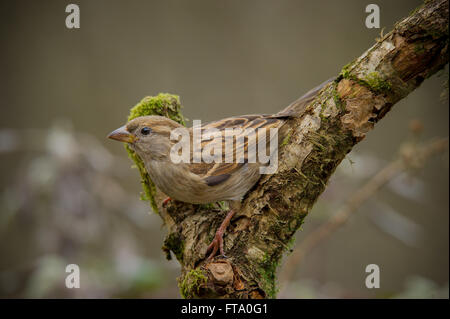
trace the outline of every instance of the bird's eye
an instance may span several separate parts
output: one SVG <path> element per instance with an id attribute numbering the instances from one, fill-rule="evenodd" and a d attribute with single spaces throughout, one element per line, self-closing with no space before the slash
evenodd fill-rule
<path id="1" fill-rule="evenodd" d="M 141 129 L 141 133 L 144 135 L 146 135 L 150 134 L 151 130 L 151 128 L 147 127 L 145 127 Z"/>

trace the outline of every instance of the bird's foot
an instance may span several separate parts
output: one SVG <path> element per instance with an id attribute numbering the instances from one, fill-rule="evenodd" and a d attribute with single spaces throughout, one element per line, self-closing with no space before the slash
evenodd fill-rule
<path id="1" fill-rule="evenodd" d="M 225 257 L 226 257 L 224 253 L 223 244 L 223 232 L 221 232 L 219 227 L 219 230 L 217 231 L 213 240 L 208 247 L 206 253 L 211 252 L 206 260 L 210 260 L 214 258 L 219 250 L 221 255 Z"/>
<path id="2" fill-rule="evenodd" d="M 224 253 L 223 242 L 223 235 L 231 220 L 231 219 L 235 213 L 235 211 L 234 210 L 230 210 L 227 214 L 227 215 L 221 224 L 218 230 L 217 230 L 213 240 L 207 248 L 206 254 L 207 253 L 211 251 L 211 252 L 208 257 L 207 260 L 211 260 L 217 253 L 219 251 L 221 256 L 226 257 Z"/>
<path id="3" fill-rule="evenodd" d="M 166 206 L 168 202 L 172 200 L 171 197 L 166 197 L 168 198 L 164 199 L 163 203 L 162 201 L 162 206 L 165 207 Z"/>

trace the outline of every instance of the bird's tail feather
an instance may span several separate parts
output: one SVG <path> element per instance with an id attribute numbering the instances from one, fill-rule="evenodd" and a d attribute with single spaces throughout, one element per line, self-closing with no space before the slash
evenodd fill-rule
<path id="1" fill-rule="evenodd" d="M 318 86 L 312 89 L 286 107 L 286 108 L 279 112 L 274 115 L 279 117 L 290 116 L 297 117 L 303 115 L 306 108 L 312 101 L 321 89 L 325 87 L 328 84 L 336 79 L 336 77 L 333 77 L 322 83 Z"/>

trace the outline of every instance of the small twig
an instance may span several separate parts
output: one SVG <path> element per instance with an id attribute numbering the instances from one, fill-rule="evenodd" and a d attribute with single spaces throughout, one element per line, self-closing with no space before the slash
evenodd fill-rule
<path id="1" fill-rule="evenodd" d="M 399 158 L 391 162 L 382 169 L 352 196 L 347 201 L 329 220 L 317 228 L 298 245 L 286 263 L 280 277 L 280 285 L 282 289 L 279 294 L 280 298 L 284 295 L 287 285 L 294 274 L 298 266 L 309 252 L 328 237 L 335 231 L 346 223 L 346 222 L 357 209 L 378 191 L 384 185 L 398 175 L 409 168 L 417 168 L 423 166 L 428 158 L 436 153 L 440 153 L 447 148 L 448 138 L 441 138 L 427 143 L 421 146 L 415 146 L 409 145 L 401 150 Z"/>

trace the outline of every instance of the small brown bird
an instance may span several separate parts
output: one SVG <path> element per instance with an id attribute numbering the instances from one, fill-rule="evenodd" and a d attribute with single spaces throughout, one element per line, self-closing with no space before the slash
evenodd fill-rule
<path id="1" fill-rule="evenodd" d="M 185 127 L 170 119 L 159 116 L 145 116 L 136 118 L 109 134 L 109 138 L 128 143 L 142 160 L 151 179 L 160 190 L 172 199 L 195 204 L 213 203 L 219 201 L 230 201 L 230 210 L 218 230 L 212 242 L 208 247 L 207 252 L 211 251 L 208 259 L 214 257 L 218 251 L 224 256 L 223 241 L 223 235 L 234 214 L 239 208 L 241 200 L 247 192 L 260 178 L 260 167 L 268 164 L 255 161 L 249 161 L 249 150 L 262 138 L 261 134 L 266 134 L 266 142 L 267 146 L 272 142 L 268 133 L 270 128 L 278 129 L 278 140 L 284 139 L 284 125 L 289 118 L 303 114 L 304 110 L 323 86 L 329 83 L 331 79 L 310 91 L 279 113 L 271 115 L 248 115 L 228 118 L 203 125 L 200 129 L 203 136 L 213 131 L 220 133 L 218 138 L 202 140 L 200 149 L 193 149 L 193 128 L 188 129 L 190 146 L 189 161 L 176 163 L 170 157 L 172 147 L 179 141 L 170 139 L 172 130 Z M 225 146 L 227 138 L 223 131 L 230 128 L 244 130 L 250 128 L 255 129 L 256 134 L 252 137 L 248 136 L 243 138 L 236 136 L 233 144 L 233 163 L 225 160 Z M 199 163 L 193 162 L 197 152 L 203 152 L 205 148 L 214 149 L 212 143 L 219 143 L 218 148 L 222 149 L 222 162 L 214 161 L 208 164 L 202 157 Z M 239 156 L 244 160 L 238 161 Z"/>

